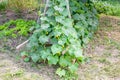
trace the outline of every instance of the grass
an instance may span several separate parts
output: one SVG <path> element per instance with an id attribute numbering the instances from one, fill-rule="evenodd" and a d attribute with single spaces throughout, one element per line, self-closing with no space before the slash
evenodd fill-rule
<path id="1" fill-rule="evenodd" d="M 3 80 L 13 80 L 13 78 L 22 77 L 24 73 L 24 72 L 21 68 L 20 70 L 14 71 L 10 72 L 12 71 L 10 71 L 0 76 Z"/>
<path id="2" fill-rule="evenodd" d="M 26 75 L 25 71 L 23 69 L 19 69 L 21 70 L 18 70 L 14 72 L 8 72 L 4 74 L 1 76 L 0 75 L 0 79 L 5 80 L 39 80 L 37 79 L 41 80 L 44 80 L 42 77 L 36 74 L 28 75 Z"/>
<path id="3" fill-rule="evenodd" d="M 39 0 L 8 0 L 8 4 L 9 2 L 8 6 L 13 9 L 19 11 L 27 11 L 25 10 L 29 11 L 36 10 L 39 6 Z"/>
<path id="4" fill-rule="evenodd" d="M 3 1 L 0 0 L 0 11 L 2 11 L 8 9 L 15 10 L 17 12 L 30 11 L 28 12 L 38 9 L 40 6 L 40 0 L 1 0 Z"/>
<path id="5" fill-rule="evenodd" d="M 6 9 L 7 3 L 6 1 L 0 1 L 0 11 L 4 11 Z"/>

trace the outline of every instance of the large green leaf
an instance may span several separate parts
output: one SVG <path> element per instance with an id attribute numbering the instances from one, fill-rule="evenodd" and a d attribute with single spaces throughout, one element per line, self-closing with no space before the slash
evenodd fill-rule
<path id="1" fill-rule="evenodd" d="M 32 53 L 31 57 L 34 63 L 35 62 L 36 64 L 37 60 L 38 62 L 40 58 L 39 54 L 33 53 Z"/>
<path id="2" fill-rule="evenodd" d="M 56 44 L 54 44 L 53 46 L 52 44 L 51 50 L 53 54 L 54 55 L 61 52 L 62 51 L 62 47 L 60 45 Z"/>
<path id="3" fill-rule="evenodd" d="M 74 73 L 77 71 L 79 64 L 77 63 L 73 63 L 75 64 L 72 64 L 68 67 L 71 72 Z"/>
<path id="4" fill-rule="evenodd" d="M 73 25 L 73 20 L 69 18 L 66 18 L 63 22 L 62 24 L 66 27 L 72 27 Z"/>
<path id="5" fill-rule="evenodd" d="M 56 5 L 55 7 L 54 5 L 54 9 L 57 11 L 61 12 L 65 9 L 61 7 L 60 7 Z"/>
<path id="6" fill-rule="evenodd" d="M 57 0 L 61 3 L 60 4 L 61 7 L 66 6 L 66 4 L 67 4 L 65 0 Z"/>
<path id="7" fill-rule="evenodd" d="M 71 58 L 68 56 L 64 56 L 66 57 L 62 56 L 61 55 L 60 60 L 59 62 L 60 66 L 65 67 L 71 64 L 71 60 L 70 62 Z"/>
<path id="8" fill-rule="evenodd" d="M 54 14 L 54 10 L 55 9 L 52 8 L 48 9 L 46 13 L 48 16 L 52 16 Z"/>
<path id="9" fill-rule="evenodd" d="M 60 45 L 64 45 L 67 41 L 67 37 L 65 36 L 61 36 L 58 41 L 59 46 Z"/>
<path id="10" fill-rule="evenodd" d="M 80 20 L 80 15 L 78 14 L 74 14 L 76 15 L 73 15 L 74 20 Z"/>
<path id="11" fill-rule="evenodd" d="M 72 45 L 68 51 L 70 55 L 74 55 L 75 57 L 79 57 L 83 56 L 82 52 L 83 54 L 83 51 L 80 46 L 76 44 L 77 45 Z"/>
<path id="12" fill-rule="evenodd" d="M 76 48 L 74 55 L 75 53 L 76 58 L 77 57 L 84 56 L 82 55 L 83 51 L 83 50 L 79 48 L 77 50 Z"/>
<path id="13" fill-rule="evenodd" d="M 41 27 L 41 29 L 45 29 L 44 30 L 50 27 L 50 25 L 48 24 L 42 24 Z"/>
<path id="14" fill-rule="evenodd" d="M 83 41 L 86 45 L 88 43 L 90 39 L 87 37 L 85 38 L 83 38 Z"/>
<path id="15" fill-rule="evenodd" d="M 55 18 L 57 22 L 58 22 L 62 23 L 65 18 L 64 16 L 56 16 Z"/>
<path id="16" fill-rule="evenodd" d="M 61 12 L 60 12 L 62 15 L 66 17 L 67 15 L 68 17 L 68 11 L 69 10 L 65 9 Z"/>
<path id="17" fill-rule="evenodd" d="M 49 55 L 51 54 L 49 49 L 45 50 L 42 50 L 41 53 L 41 57 L 42 59 L 46 60 Z"/>
<path id="18" fill-rule="evenodd" d="M 52 64 L 56 65 L 58 61 L 58 56 L 55 56 L 51 55 L 47 57 L 48 62 L 51 66 Z"/>
<path id="19" fill-rule="evenodd" d="M 39 38 L 39 40 L 41 44 L 45 44 L 47 41 L 48 43 L 49 37 L 45 35 L 41 35 Z"/>
<path id="20" fill-rule="evenodd" d="M 56 74 L 60 76 L 60 77 L 65 76 L 66 72 L 64 69 L 59 68 L 56 70 Z"/>

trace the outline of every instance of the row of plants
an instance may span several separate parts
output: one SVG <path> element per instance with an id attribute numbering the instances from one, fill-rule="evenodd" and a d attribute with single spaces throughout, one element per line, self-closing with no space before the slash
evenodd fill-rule
<path id="1" fill-rule="evenodd" d="M 1 25 L 0 26 L 0 38 L 7 37 L 11 37 L 15 38 L 19 36 L 28 36 L 30 32 L 30 28 L 36 25 L 36 22 L 33 20 L 31 20 L 27 21 L 22 19 L 19 19 L 15 20 L 11 20 Z"/>
<path id="2" fill-rule="evenodd" d="M 44 11 L 38 11 L 42 13 L 40 15 L 40 20 L 34 28 L 34 31 L 32 35 L 29 39 L 29 42 L 27 46 L 28 50 L 29 51 L 23 52 L 20 54 L 24 57 L 25 61 L 29 61 L 30 59 L 34 62 L 36 63 L 39 62 L 47 63 L 50 65 L 55 65 L 59 66 L 56 71 L 56 75 L 57 74 L 61 77 L 65 77 L 69 72 L 70 76 L 72 74 L 76 74 L 79 66 L 79 64 L 83 63 L 86 59 L 83 54 L 83 49 L 92 37 L 94 33 L 97 29 L 98 23 L 98 15 L 95 8 L 94 7 L 93 3 L 89 0 L 47 0 L 50 1 L 45 4 L 46 3 L 41 3 L 46 5 L 45 8 L 39 9 L 42 10 L 44 9 Z M 76 80 L 75 76 L 74 78 L 68 79 L 66 80 L 71 80 L 75 79 Z"/>

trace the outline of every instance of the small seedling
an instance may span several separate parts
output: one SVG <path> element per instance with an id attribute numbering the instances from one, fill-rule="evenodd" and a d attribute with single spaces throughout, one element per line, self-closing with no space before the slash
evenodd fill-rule
<path id="1" fill-rule="evenodd" d="M 28 58 L 28 53 L 24 51 L 24 52 L 21 53 L 21 57 L 25 62 L 29 62 L 30 60 L 29 56 Z"/>

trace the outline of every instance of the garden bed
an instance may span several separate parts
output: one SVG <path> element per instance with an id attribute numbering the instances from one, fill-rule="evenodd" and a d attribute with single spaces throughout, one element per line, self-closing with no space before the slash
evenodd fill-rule
<path id="1" fill-rule="evenodd" d="M 103 16 L 102 14 L 100 21 L 100 25 L 99 29 L 96 33 L 94 38 L 89 44 L 85 50 L 85 53 L 84 53 L 89 59 L 87 63 L 81 64 L 81 65 L 78 70 L 79 80 L 101 80 L 99 79 L 108 80 L 119 80 L 120 78 L 120 37 L 119 39 L 120 33 L 119 18 L 114 17 L 110 16 Z M 16 80 L 33 80 L 37 79 L 44 80 L 51 80 L 56 79 L 54 80 L 59 80 L 58 76 L 54 75 L 55 69 L 53 66 L 49 66 L 41 63 L 37 64 L 29 62 L 27 63 L 23 62 L 23 61 L 21 58 L 19 52 L 21 51 L 15 50 L 15 48 L 16 46 L 21 43 L 27 39 L 21 39 L 21 41 L 19 41 L 19 37 L 17 40 L 13 39 L 10 39 L 10 41 L 15 41 L 18 43 L 14 46 L 11 45 L 12 49 L 13 48 L 12 50 L 7 48 L 7 47 L 1 46 L 7 42 L 3 42 L 0 39 L 0 79 L 3 80 L 9 80 L 7 79 Z M 7 41 L 8 45 L 11 46 L 9 45 L 13 43 L 8 42 Z M 118 24 L 116 24 L 117 21 Z M 102 23 L 105 22 L 107 23 Z M 115 24 L 114 22 L 115 21 Z"/>

